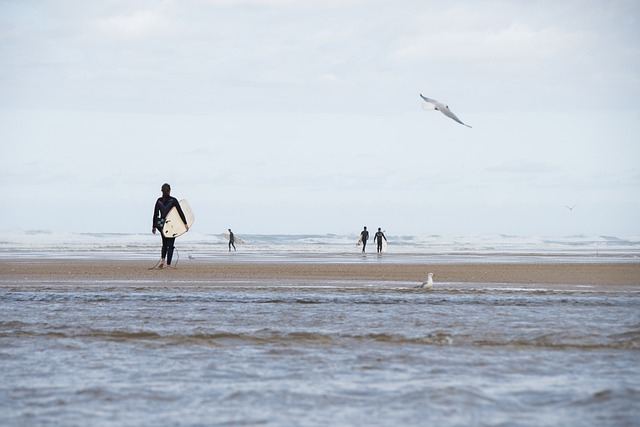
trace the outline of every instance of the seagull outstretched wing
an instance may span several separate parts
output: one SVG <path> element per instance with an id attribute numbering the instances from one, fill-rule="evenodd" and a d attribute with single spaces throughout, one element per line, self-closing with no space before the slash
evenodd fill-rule
<path id="1" fill-rule="evenodd" d="M 440 102 L 436 100 L 428 98 L 420 94 L 420 97 L 428 104 L 422 108 L 429 109 L 434 109 L 439 111 L 448 117 L 461 124 L 470 128 L 472 127 L 464 123 L 451 111 L 447 105 Z"/>

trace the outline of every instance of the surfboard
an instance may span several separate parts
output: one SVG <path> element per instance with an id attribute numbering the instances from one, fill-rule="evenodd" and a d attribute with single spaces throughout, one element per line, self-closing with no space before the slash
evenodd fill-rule
<path id="1" fill-rule="evenodd" d="M 162 232 L 165 237 L 170 238 L 178 237 L 185 233 L 187 230 L 180 216 L 176 207 L 173 207 L 169 212 L 166 217 Z M 195 219 L 195 216 L 187 200 L 184 199 L 179 201 L 180 206 L 185 216 L 187 223 L 190 229 Z"/>
<path id="2" fill-rule="evenodd" d="M 361 233 L 358 237 L 358 238 L 356 242 L 356 247 L 359 247 L 362 243 L 362 235 Z"/>
<path id="3" fill-rule="evenodd" d="M 237 244 L 243 244 L 245 243 L 241 238 L 234 234 L 234 243 Z M 229 233 L 223 233 L 223 237 L 227 240 L 228 243 L 230 236 L 230 234 Z"/>

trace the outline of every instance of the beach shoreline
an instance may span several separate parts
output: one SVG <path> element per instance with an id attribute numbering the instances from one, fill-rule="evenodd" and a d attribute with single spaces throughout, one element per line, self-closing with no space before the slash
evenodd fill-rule
<path id="1" fill-rule="evenodd" d="M 405 263 L 323 263 L 280 261 L 264 262 L 225 262 L 201 260 L 184 260 L 174 269 L 150 269 L 154 264 L 144 260 L 23 259 L 0 259 L 0 286 L 13 285 L 24 283 L 47 283 L 120 281 L 125 282 L 148 283 L 177 281 L 206 284 L 229 283 L 240 281 L 290 282 L 295 281 L 314 282 L 339 281 L 355 283 L 378 282 L 410 282 L 421 283 L 429 272 L 433 272 L 435 283 L 463 283 L 549 285 L 640 286 L 640 263 L 530 263 Z"/>

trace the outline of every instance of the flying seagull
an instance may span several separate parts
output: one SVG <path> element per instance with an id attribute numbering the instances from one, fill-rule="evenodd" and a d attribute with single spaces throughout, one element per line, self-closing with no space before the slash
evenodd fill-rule
<path id="1" fill-rule="evenodd" d="M 431 110 L 437 110 L 439 111 L 448 117 L 465 126 L 470 128 L 472 127 L 464 123 L 451 111 L 447 105 L 440 102 L 436 100 L 428 98 L 420 94 L 420 96 L 427 104 L 423 104 L 423 108 Z"/>
<path id="2" fill-rule="evenodd" d="M 564 206 L 571 211 L 578 205 L 576 205 L 570 206 L 566 205 Z"/>

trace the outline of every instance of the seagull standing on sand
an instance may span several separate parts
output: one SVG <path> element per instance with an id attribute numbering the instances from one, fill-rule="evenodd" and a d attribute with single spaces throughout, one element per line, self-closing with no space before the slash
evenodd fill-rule
<path id="1" fill-rule="evenodd" d="M 465 126 L 470 128 L 472 127 L 464 123 L 451 111 L 447 105 L 440 102 L 436 100 L 428 98 L 420 94 L 420 97 L 427 103 L 423 104 L 423 109 L 431 110 L 435 110 L 439 111 L 448 117 Z"/>
<path id="2" fill-rule="evenodd" d="M 429 290 L 433 288 L 433 273 L 429 272 L 428 275 L 427 280 L 420 285 L 419 284 L 418 288 L 425 289 L 429 289 Z"/>

